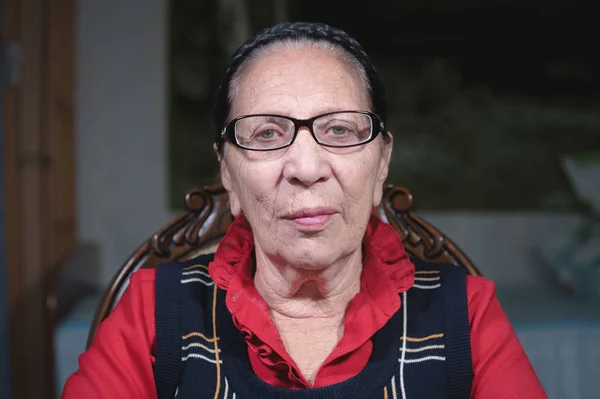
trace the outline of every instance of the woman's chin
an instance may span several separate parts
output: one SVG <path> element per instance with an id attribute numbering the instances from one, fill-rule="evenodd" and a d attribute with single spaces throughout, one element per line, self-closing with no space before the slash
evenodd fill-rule
<path id="1" fill-rule="evenodd" d="M 292 248 L 284 248 L 281 253 L 283 259 L 286 264 L 292 265 L 297 268 L 307 270 L 321 270 L 329 267 L 341 258 L 342 254 L 332 248 L 319 246 L 317 249 L 314 245 L 305 247 L 300 246 L 296 246 Z"/>

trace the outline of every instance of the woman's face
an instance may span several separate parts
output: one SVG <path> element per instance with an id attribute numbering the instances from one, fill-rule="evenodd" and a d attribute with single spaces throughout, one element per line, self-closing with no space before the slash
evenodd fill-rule
<path id="1" fill-rule="evenodd" d="M 274 260 L 313 270 L 321 269 L 361 250 L 361 243 L 372 208 L 378 205 L 381 199 L 383 183 L 387 175 L 391 149 L 391 141 L 384 145 L 379 137 L 366 145 L 342 149 L 325 148 L 316 143 L 307 128 L 301 128 L 294 143 L 285 149 L 263 152 L 243 150 L 226 142 L 220 160 L 222 183 L 229 193 L 232 213 L 237 216 L 242 212 L 252 226 L 257 254 L 265 255 Z M 267 53 L 248 67 L 244 72 L 232 109 L 231 117 L 253 114 L 266 113 L 302 118 L 308 118 L 331 111 L 354 110 L 369 110 L 366 93 L 349 66 L 332 53 L 317 48 L 296 47 Z"/>

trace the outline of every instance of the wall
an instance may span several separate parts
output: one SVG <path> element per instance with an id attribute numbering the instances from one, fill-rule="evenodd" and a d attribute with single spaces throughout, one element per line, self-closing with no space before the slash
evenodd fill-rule
<path id="1" fill-rule="evenodd" d="M 462 248 L 487 278 L 493 279 L 498 286 L 531 286 L 531 288 L 541 288 L 549 282 L 540 277 L 539 271 L 544 262 L 540 257 L 540 247 L 553 248 L 564 239 L 564 235 L 571 231 L 580 223 L 580 218 L 573 214 L 525 213 L 493 213 L 461 212 L 448 213 L 434 212 L 419 213 L 446 234 Z"/>
<path id="2" fill-rule="evenodd" d="M 147 0 L 142 8 L 133 1 L 103 0 L 80 0 L 78 5 L 76 123 L 78 139 L 78 228 L 80 240 L 99 245 L 99 284 L 105 285 L 119 266 L 138 244 L 174 215 L 167 210 L 166 149 L 166 0 Z M 426 216 L 462 247 L 487 276 L 502 284 L 510 284 L 536 281 L 531 263 L 531 252 L 537 245 L 574 226 L 577 218 L 569 215 L 514 213 L 489 214 L 483 213 L 425 213 Z"/>
<path id="3" fill-rule="evenodd" d="M 167 211 L 165 131 L 166 77 L 166 0 L 146 0 L 142 6 L 139 2 L 114 0 L 79 0 L 77 5 L 76 52 L 76 120 L 77 150 L 78 234 L 81 241 L 99 244 L 100 283 L 105 284 L 128 255 L 147 237 L 171 217 Z"/>

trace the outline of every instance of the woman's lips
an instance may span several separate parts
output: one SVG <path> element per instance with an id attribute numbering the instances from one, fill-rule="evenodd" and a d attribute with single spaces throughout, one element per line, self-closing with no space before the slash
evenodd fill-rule
<path id="1" fill-rule="evenodd" d="M 297 223 L 303 226 L 310 227 L 316 227 L 324 225 L 329 219 L 330 219 L 331 215 L 317 215 L 319 216 L 306 217 L 302 217 L 294 219 L 296 223 Z"/>
<path id="2" fill-rule="evenodd" d="M 304 227 L 319 227 L 323 226 L 331 219 L 332 215 L 336 213 L 333 209 L 327 208 L 308 208 L 288 214 L 285 218 L 289 220 L 292 220 L 296 223 Z"/>

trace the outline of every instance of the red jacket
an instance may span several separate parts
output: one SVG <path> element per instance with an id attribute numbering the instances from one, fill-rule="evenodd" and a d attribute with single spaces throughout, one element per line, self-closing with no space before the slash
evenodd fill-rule
<path id="1" fill-rule="evenodd" d="M 66 382 L 62 398 L 157 398 L 153 375 L 155 330 L 154 309 L 154 290 L 155 270 L 140 270 L 132 275 L 129 288 L 112 313 L 102 324 L 90 349 L 80 356 L 80 369 Z M 401 307 L 399 293 L 407 290 L 414 282 L 414 268 L 403 249 L 400 238 L 393 228 L 373 217 L 370 222 L 363 243 L 366 253 L 377 256 L 365 256 L 360 293 L 350 302 L 345 318 L 344 336 L 318 372 L 314 383 L 315 387 L 330 385 L 356 375 L 367 364 L 372 348 L 371 336 Z M 286 351 L 275 326 L 265 312 L 266 304 L 255 289 L 251 279 L 253 240 L 249 227 L 243 218 L 237 218 L 222 242 L 209 269 L 211 276 L 220 288 L 227 290 L 227 294 L 248 295 L 254 300 L 237 302 L 248 304 L 238 309 L 232 301 L 226 302 L 237 326 L 247 334 L 248 353 L 254 372 L 267 383 L 287 389 L 304 389 L 310 386 Z M 474 377 L 471 398 L 515 398 L 542 399 L 546 396 L 509 322 L 496 297 L 494 284 L 482 277 L 467 276 L 468 311 L 471 330 L 470 334 Z M 290 368 L 285 378 L 275 371 L 275 366 L 283 363 Z"/>

